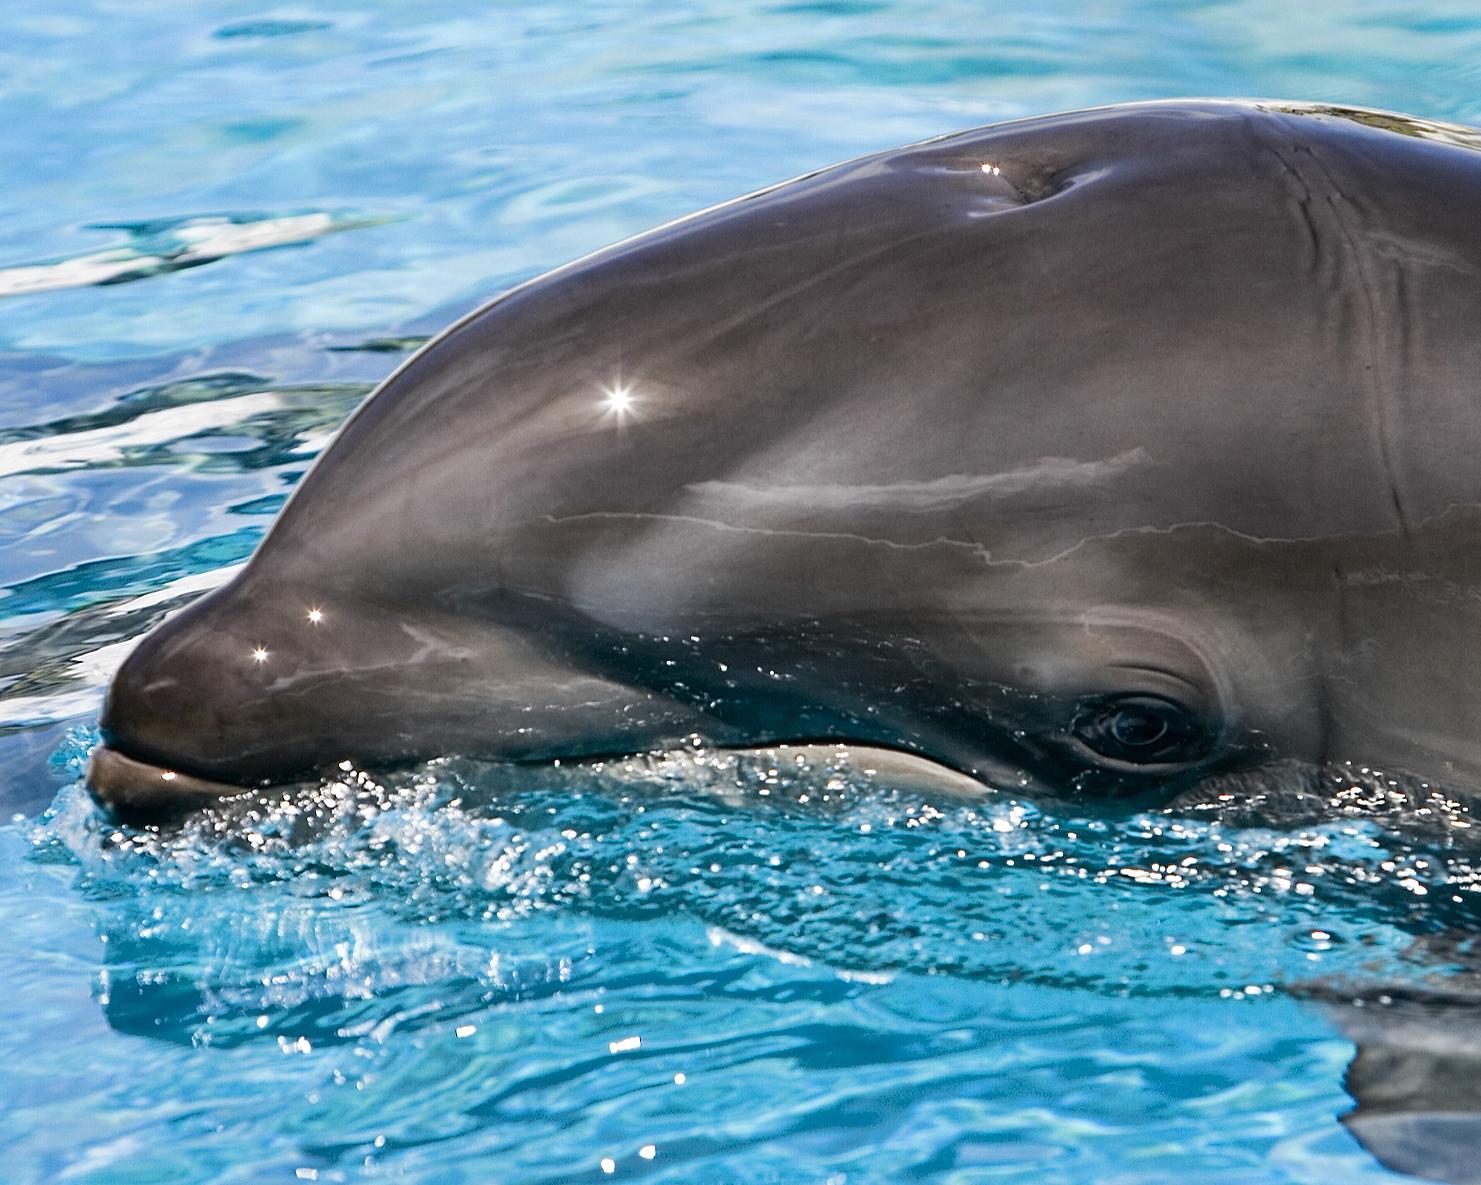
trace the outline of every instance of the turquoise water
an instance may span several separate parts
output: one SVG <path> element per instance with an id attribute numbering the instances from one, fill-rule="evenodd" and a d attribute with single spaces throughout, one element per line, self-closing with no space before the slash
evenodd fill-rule
<path id="1" fill-rule="evenodd" d="M 1246 94 L 1357 103 L 1481 125 L 1481 21 L 1468 4 L 1085 3 L 1010 14 L 967 3 L 543 4 L 511 9 L 449 0 L 295 5 L 8 0 L 0 20 L 0 813 L 0 1129 L 5 1182 L 551 1181 L 1349 1182 L 1395 1180 L 1341 1127 L 1350 1027 L 1313 999 L 1470 984 L 1455 936 L 1475 930 L 1474 857 L 1455 816 L 1397 832 L 1372 815 L 1269 830 L 1214 816 L 1073 817 L 1006 796 L 941 809 L 841 771 L 768 769 L 698 754 L 510 783 L 501 771 L 454 759 L 384 781 L 351 771 L 307 802 L 161 834 L 117 832 L 76 786 L 105 682 L 132 642 L 167 612 L 229 576 L 338 422 L 420 339 L 502 288 L 628 233 L 826 162 L 963 127 L 1056 109 L 1167 95 Z"/>

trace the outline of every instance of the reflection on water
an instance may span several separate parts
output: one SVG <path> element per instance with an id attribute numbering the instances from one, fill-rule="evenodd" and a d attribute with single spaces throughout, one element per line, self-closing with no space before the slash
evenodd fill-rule
<path id="1" fill-rule="evenodd" d="M 385 223 L 386 219 L 319 212 L 285 215 L 214 215 L 127 224 L 99 224 L 91 229 L 125 231 L 129 239 L 125 244 L 51 261 L 0 268 L 0 297 L 30 295 L 64 288 L 124 283 L 206 264 L 233 255 L 275 247 L 305 244 L 330 233 Z"/>
<path id="2" fill-rule="evenodd" d="M 130 393 L 105 410 L 44 423 L 0 430 L 0 477 L 125 466 L 186 464 L 197 468 L 246 469 L 276 465 L 291 457 L 312 456 L 324 442 L 323 438 L 369 392 L 369 384 L 273 385 L 259 376 L 248 374 L 211 374 Z M 230 447 L 212 447 L 212 440 L 228 440 Z"/>
<path id="3" fill-rule="evenodd" d="M 364 351 L 380 353 L 403 353 L 414 349 L 426 343 L 430 339 L 424 336 L 374 338 L 361 342 L 344 345 L 329 346 L 331 350 L 343 352 L 354 351 Z"/>

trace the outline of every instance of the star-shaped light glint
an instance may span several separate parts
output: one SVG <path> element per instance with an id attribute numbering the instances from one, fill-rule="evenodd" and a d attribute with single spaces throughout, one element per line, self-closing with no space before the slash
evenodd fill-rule
<path id="1" fill-rule="evenodd" d="M 608 416 L 616 418 L 620 423 L 635 415 L 637 405 L 640 401 L 631 384 L 619 380 L 602 388 L 602 405 L 604 413 Z"/>

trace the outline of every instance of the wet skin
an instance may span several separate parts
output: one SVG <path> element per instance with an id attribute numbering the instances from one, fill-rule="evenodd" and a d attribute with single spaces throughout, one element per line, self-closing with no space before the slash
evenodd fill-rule
<path id="1" fill-rule="evenodd" d="M 91 783 L 101 799 L 128 815 L 313 776 L 345 759 L 372 766 L 456 752 L 533 761 L 659 749 L 693 735 L 719 747 L 833 740 L 918 754 L 943 776 L 1080 796 L 1165 797 L 1261 762 L 1351 760 L 1481 789 L 1480 599 L 1481 421 L 1481 160 L 1472 133 L 1392 116 L 1294 106 L 1190 101 L 1107 108 L 986 128 L 844 164 L 663 227 L 535 280 L 476 312 L 415 356 L 358 411 L 305 479 L 242 575 L 146 637 L 114 679 Z"/>

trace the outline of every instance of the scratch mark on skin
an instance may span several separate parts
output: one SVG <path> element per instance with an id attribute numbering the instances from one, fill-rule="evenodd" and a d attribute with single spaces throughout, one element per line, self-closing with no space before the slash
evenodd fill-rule
<path id="1" fill-rule="evenodd" d="M 731 533 L 773 537 L 848 541 L 905 552 L 918 552 L 940 547 L 958 549 L 979 557 L 985 566 L 1034 569 L 1058 562 L 1090 545 L 1136 535 L 1155 537 L 1196 530 L 1213 531 L 1247 544 L 1263 545 L 1332 543 L 1337 540 L 1394 536 L 1405 537 L 1458 511 L 1481 509 L 1481 503 L 1451 503 L 1442 511 L 1412 524 L 1402 524 L 1370 535 L 1350 532 L 1321 535 L 1278 537 L 1253 535 L 1211 520 L 1191 521 L 1164 526 L 1131 526 L 1085 537 L 1046 558 L 1033 560 L 994 558 L 989 548 L 979 542 L 939 536 L 933 539 L 907 543 L 850 532 L 741 525 L 692 515 L 651 512 L 597 511 L 566 515 L 542 515 L 539 520 L 554 525 L 600 520 L 664 522 L 705 527 Z"/>
<path id="2" fill-rule="evenodd" d="M 689 515 L 642 512 L 599 511 L 565 516 L 544 515 L 541 520 L 555 525 L 592 520 L 623 520 L 665 522 L 707 527 L 726 532 L 772 537 L 790 537 L 814 540 L 839 540 L 909 552 L 922 551 L 940 547 L 960 549 L 980 558 L 985 566 L 1033 569 L 1057 562 L 1096 542 L 1113 540 L 1129 535 L 1169 535 L 1179 531 L 1199 528 L 1215 530 L 1252 544 L 1318 542 L 1330 537 L 1280 539 L 1259 537 L 1241 532 L 1214 522 L 1194 522 L 1175 524 L 1165 527 L 1138 526 L 1086 537 L 1048 557 L 1036 560 L 993 559 L 990 549 L 979 543 L 940 536 L 929 540 L 907 543 L 849 532 L 746 526 Z"/>
<path id="3" fill-rule="evenodd" d="M 904 551 L 918 551 L 941 546 L 959 548 L 981 556 L 985 563 L 993 563 L 987 550 L 978 544 L 941 536 L 931 540 L 913 543 L 905 543 L 848 532 L 745 526 L 689 515 L 643 512 L 598 511 L 564 516 L 542 515 L 541 520 L 554 525 L 593 520 L 624 520 L 668 522 L 707 527 L 722 531 L 771 537 L 792 537 L 819 540 L 840 540 Z"/>

